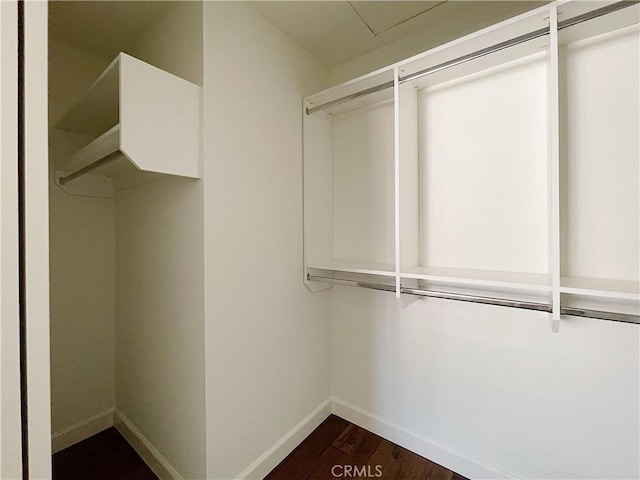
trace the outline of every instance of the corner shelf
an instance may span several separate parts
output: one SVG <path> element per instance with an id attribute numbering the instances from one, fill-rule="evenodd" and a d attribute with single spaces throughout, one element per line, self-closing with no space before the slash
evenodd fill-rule
<path id="1" fill-rule="evenodd" d="M 124 53 L 120 53 L 88 90 L 62 117 L 53 128 L 96 138 L 58 166 L 66 172 L 75 172 L 68 176 L 59 172 L 58 177 L 69 182 L 89 171 L 114 178 L 121 185 L 127 186 L 145 181 L 159 174 L 175 175 L 192 178 L 201 178 L 200 165 L 200 88 L 196 85 L 150 65 Z"/>

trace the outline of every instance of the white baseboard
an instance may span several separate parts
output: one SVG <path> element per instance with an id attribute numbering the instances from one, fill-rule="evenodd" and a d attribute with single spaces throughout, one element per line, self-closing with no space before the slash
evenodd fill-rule
<path id="1" fill-rule="evenodd" d="M 387 420 L 346 401 L 333 397 L 331 409 L 332 413 L 428 459 L 459 474 L 471 479 L 523 479 L 523 477 L 513 473 L 433 439 L 429 438 L 411 430 Z"/>
<path id="2" fill-rule="evenodd" d="M 114 425 L 114 409 L 112 408 L 92 417 L 72 425 L 71 426 L 53 433 L 51 443 L 52 453 L 56 453 L 106 429 Z"/>
<path id="3" fill-rule="evenodd" d="M 267 450 L 242 472 L 236 476 L 236 480 L 255 479 L 262 479 L 285 458 L 331 414 L 331 398 L 328 398 L 317 407 Z"/>
<path id="4" fill-rule="evenodd" d="M 184 480 L 180 474 L 126 416 L 120 411 L 116 409 L 114 416 L 114 424 L 116 428 L 155 474 L 161 480 Z"/>

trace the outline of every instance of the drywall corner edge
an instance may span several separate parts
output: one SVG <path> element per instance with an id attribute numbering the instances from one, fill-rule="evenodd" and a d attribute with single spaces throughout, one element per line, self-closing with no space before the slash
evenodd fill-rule
<path id="1" fill-rule="evenodd" d="M 244 470 L 236 476 L 236 480 L 255 479 L 262 479 L 282 461 L 332 413 L 331 408 L 332 399 L 328 398 L 318 406 L 261 455 L 251 464 Z"/>
<path id="2" fill-rule="evenodd" d="M 430 460 L 468 478 L 477 479 L 524 479 L 524 477 L 475 457 L 436 440 L 417 433 L 344 400 L 333 397 L 331 404 L 331 412 L 336 415 Z"/>
<path id="3" fill-rule="evenodd" d="M 52 453 L 56 453 L 96 434 L 114 425 L 114 408 L 109 409 L 57 432 L 54 432 L 51 439 L 52 445 Z"/>
<path id="4" fill-rule="evenodd" d="M 120 411 L 117 408 L 114 413 L 114 426 L 122 435 L 160 480 L 184 480 L 184 478 L 126 416 Z"/>

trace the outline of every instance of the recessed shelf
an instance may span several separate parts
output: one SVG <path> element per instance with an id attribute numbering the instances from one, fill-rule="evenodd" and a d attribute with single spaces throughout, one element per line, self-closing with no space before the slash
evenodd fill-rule
<path id="1" fill-rule="evenodd" d="M 560 289 L 561 293 L 595 297 L 603 297 L 615 299 L 632 300 L 640 300 L 640 282 L 623 280 L 589 278 L 569 277 L 563 276 L 561 279 L 561 285 Z"/>
<path id="2" fill-rule="evenodd" d="M 550 278 L 548 275 L 538 274 L 506 272 L 439 267 L 418 267 L 408 271 L 400 273 L 401 278 L 409 279 L 428 280 L 442 283 L 471 286 L 512 289 L 548 292 L 551 291 Z"/>
<path id="3" fill-rule="evenodd" d="M 84 173 L 90 171 L 107 176 L 120 177 L 120 183 L 130 184 L 144 181 L 150 177 L 139 172 L 146 172 L 200 178 L 200 118 L 200 87 L 121 52 L 80 99 L 63 115 L 54 128 L 97 138 L 68 158 L 57 162 L 57 167 L 66 172 Z M 107 165 L 104 161 L 107 157 L 111 160 Z"/>

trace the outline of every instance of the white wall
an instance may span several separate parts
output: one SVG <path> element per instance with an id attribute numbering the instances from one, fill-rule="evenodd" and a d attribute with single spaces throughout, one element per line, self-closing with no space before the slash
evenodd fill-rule
<path id="1" fill-rule="evenodd" d="M 51 406 L 54 449 L 67 446 L 61 434 L 70 428 L 113 409 L 115 396 L 115 200 L 110 198 L 70 195 L 55 184 L 53 174 L 55 167 L 91 139 L 80 135 L 67 133 L 51 128 L 49 134 L 51 173 L 49 186 L 50 214 L 51 348 Z M 110 60 L 91 55 L 63 42 L 51 40 L 49 46 L 49 108 L 50 126 L 56 121 L 91 84 L 108 64 Z"/>
<path id="2" fill-rule="evenodd" d="M 176 471 L 185 478 L 202 479 L 205 473 L 205 439 L 203 281 L 203 181 L 169 177 L 117 192 L 116 224 L 116 407 L 146 438 Z M 185 78 L 197 81 L 202 75 L 201 38 L 202 8 L 200 3 L 177 2 L 169 8 L 153 28 L 126 52 Z"/>
<path id="3" fill-rule="evenodd" d="M 202 1 L 173 1 L 147 32 L 138 39 L 137 43 L 129 48 L 125 48 L 125 52 L 137 57 L 159 68 L 197 84 L 202 85 L 202 53 L 203 49 L 202 38 Z"/>
<path id="4" fill-rule="evenodd" d="M 315 60 L 244 3 L 224 2 L 205 2 L 204 9 L 205 306 L 207 359 L 207 478 L 233 479 L 248 467 L 326 399 L 330 393 L 330 314 L 327 294 L 310 294 L 302 283 L 302 96 L 324 87 L 326 73 Z"/>
<path id="5" fill-rule="evenodd" d="M 404 309 L 388 294 L 338 287 L 333 289 L 333 396 L 427 438 L 442 443 L 479 460 L 482 465 L 492 464 L 521 477 L 546 479 L 573 478 L 638 478 L 639 337 L 637 326 L 584 319 L 563 321 L 559 334 L 552 333 L 546 314 L 440 300 L 421 300 Z M 469 475 L 464 456 L 445 466 Z"/>
<path id="6" fill-rule="evenodd" d="M 77 48 L 67 43 L 51 38 L 49 42 L 49 82 L 48 86 L 49 94 L 49 123 L 53 127 L 76 100 L 80 98 L 108 65 L 112 59 L 100 57 Z M 51 162 L 56 162 L 57 158 L 53 156 Z"/>
<path id="7" fill-rule="evenodd" d="M 118 192 L 116 222 L 116 318 L 116 407 L 149 441 L 184 478 L 204 478 L 204 370 L 203 277 L 202 182 L 195 180 L 167 178 Z"/>

